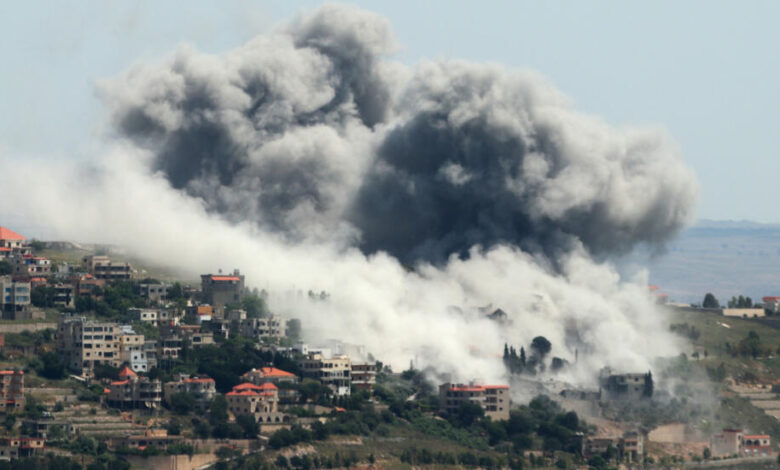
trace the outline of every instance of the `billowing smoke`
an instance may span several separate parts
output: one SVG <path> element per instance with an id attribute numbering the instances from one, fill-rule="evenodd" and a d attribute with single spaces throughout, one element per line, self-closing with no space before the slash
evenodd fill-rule
<path id="1" fill-rule="evenodd" d="M 420 259 L 442 261 L 453 253 L 466 254 L 473 245 L 488 247 L 505 243 L 554 255 L 569 251 L 577 241 L 595 255 L 625 251 L 640 242 L 662 244 L 688 220 L 693 192 L 690 173 L 677 156 L 674 148 L 657 132 L 612 129 L 596 119 L 576 113 L 550 85 L 533 74 L 508 71 L 500 67 L 457 62 L 425 63 L 410 72 L 382 61 L 393 45 L 386 20 L 366 13 L 331 5 L 303 18 L 278 34 L 263 36 L 221 57 L 206 56 L 185 48 L 163 63 L 136 69 L 104 87 L 119 133 L 152 150 L 154 168 L 162 171 L 174 187 L 204 200 L 210 209 L 234 221 L 249 220 L 298 240 L 339 228 L 359 238 L 358 245 L 366 252 L 386 251 L 410 264 Z"/>
<path id="2" fill-rule="evenodd" d="M 65 238 L 95 238 L 128 246 L 139 256 L 180 266 L 192 275 L 222 267 L 242 267 L 252 285 L 270 290 L 272 307 L 285 315 L 302 317 L 310 338 L 334 337 L 364 345 L 377 356 L 401 368 L 412 359 L 460 379 L 502 380 L 502 344 L 528 344 L 533 336 L 544 335 L 553 343 L 553 354 L 573 361 L 578 350 L 580 367 L 571 372 L 573 380 L 586 381 L 602 364 L 647 371 L 650 357 L 676 351 L 646 291 L 646 279 L 621 280 L 608 259 L 643 243 L 659 248 L 692 218 L 697 182 L 664 132 L 650 129 L 617 129 L 572 109 L 567 99 L 536 73 L 457 61 L 426 62 L 411 68 L 388 59 L 395 47 L 388 22 L 371 13 L 340 6 L 327 6 L 223 55 L 206 55 L 185 47 L 158 63 L 139 66 L 100 85 L 116 134 L 97 170 L 95 187 L 69 185 L 85 178 L 76 170 L 55 171 L 46 193 L 16 200 L 14 206 L 44 216 Z M 487 305 L 503 309 L 510 318 L 502 325 L 484 317 Z M 295 294 L 309 290 L 329 292 L 326 302 Z M 20 181 L 0 174 L 0 183 L 16 188 Z"/>

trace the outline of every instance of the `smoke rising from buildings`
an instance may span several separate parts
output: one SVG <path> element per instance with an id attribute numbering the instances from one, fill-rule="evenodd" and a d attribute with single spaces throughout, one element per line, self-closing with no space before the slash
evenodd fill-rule
<path id="1" fill-rule="evenodd" d="M 457 379 L 502 380 L 502 344 L 527 345 L 534 336 L 544 335 L 553 343 L 553 355 L 580 362 L 569 378 L 583 383 L 601 365 L 647 370 L 650 357 L 676 350 L 647 294 L 646 279 L 621 280 L 608 259 L 643 243 L 659 248 L 692 218 L 697 182 L 664 132 L 656 129 L 617 129 L 573 109 L 566 97 L 535 73 L 459 61 L 432 61 L 409 67 L 390 60 L 395 46 L 388 21 L 376 15 L 344 6 L 325 6 L 223 55 L 208 55 L 184 46 L 158 63 L 137 66 L 99 86 L 116 132 L 87 180 L 83 169 L 51 168 L 36 177 L 48 183 L 45 190 L 19 198 L 13 206 L 39 216 L 69 239 L 91 238 L 121 244 L 143 257 L 182 267 L 191 275 L 224 267 L 240 267 L 255 286 L 270 290 L 272 307 L 285 315 L 302 317 L 309 338 L 336 338 L 365 345 L 379 358 L 401 368 L 411 360 Z M 508 313 L 506 325 L 487 319 L 482 310 L 489 305 Z M 297 294 L 309 290 L 329 292 L 327 302 Z M 20 189 L 21 180 L 0 174 L 0 184 Z"/>

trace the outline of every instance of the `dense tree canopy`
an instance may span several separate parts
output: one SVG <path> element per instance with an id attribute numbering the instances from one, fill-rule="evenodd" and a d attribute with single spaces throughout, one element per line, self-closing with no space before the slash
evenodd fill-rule
<path id="1" fill-rule="evenodd" d="M 702 305 L 705 308 L 716 308 L 714 309 L 720 308 L 720 305 L 718 301 L 712 293 L 707 293 L 704 298 Z"/>

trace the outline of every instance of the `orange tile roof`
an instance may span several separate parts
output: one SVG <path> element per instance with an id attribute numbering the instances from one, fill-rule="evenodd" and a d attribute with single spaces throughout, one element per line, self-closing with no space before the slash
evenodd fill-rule
<path id="1" fill-rule="evenodd" d="M 468 392 L 481 392 L 485 390 L 485 388 L 481 386 L 475 386 L 473 387 L 465 386 L 463 387 L 451 387 L 450 389 L 451 391 Z"/>
<path id="2" fill-rule="evenodd" d="M 11 248 L 5 247 L 0 247 L 0 252 L 8 252 L 12 251 Z"/>
<path id="3" fill-rule="evenodd" d="M 264 383 L 258 388 L 261 390 L 278 390 L 278 388 L 272 383 Z"/>
<path id="4" fill-rule="evenodd" d="M 240 281 L 240 277 L 236 276 L 223 276 L 211 275 L 210 278 L 214 281 Z"/>
<path id="5" fill-rule="evenodd" d="M 226 393 L 226 396 L 256 396 L 260 395 L 256 392 L 251 390 L 243 390 L 237 391 L 235 390 L 230 392 Z"/>
<path id="6" fill-rule="evenodd" d="M 777 301 L 780 300 L 780 297 L 776 296 L 766 296 L 761 299 L 765 302 L 773 301 Z"/>
<path id="7" fill-rule="evenodd" d="M 770 437 L 769 435 L 765 435 L 761 434 L 763 435 L 744 435 L 743 438 L 746 439 L 769 439 Z"/>
<path id="8" fill-rule="evenodd" d="M 26 240 L 26 237 L 23 236 L 5 227 L 0 226 L 0 240 Z"/>
<path id="9" fill-rule="evenodd" d="M 251 383 L 243 383 L 233 387 L 234 392 L 235 391 L 248 390 L 262 390 L 262 387 L 259 386 Z"/>
<path id="10" fill-rule="evenodd" d="M 13 370 L 0 370 L 0 375 L 10 375 L 17 374 L 22 375 L 25 373 L 21 370 L 17 371 Z"/>
<path id="11" fill-rule="evenodd" d="M 123 380 L 119 381 L 114 381 L 109 384 L 113 386 L 118 386 L 125 385 L 131 382 L 129 381 L 131 380 Z"/>
<path id="12" fill-rule="evenodd" d="M 265 377 L 295 377 L 295 374 L 277 368 L 271 367 L 264 367 L 260 369 Z"/>
<path id="13" fill-rule="evenodd" d="M 485 385 L 484 388 L 489 389 L 509 389 L 509 386 L 507 385 Z"/>
<path id="14" fill-rule="evenodd" d="M 189 378 L 182 381 L 185 383 L 215 383 L 214 379 L 210 378 Z"/>
<path id="15" fill-rule="evenodd" d="M 138 375 L 133 371 L 127 366 L 126 366 L 119 372 L 118 376 L 121 377 L 135 377 Z"/>

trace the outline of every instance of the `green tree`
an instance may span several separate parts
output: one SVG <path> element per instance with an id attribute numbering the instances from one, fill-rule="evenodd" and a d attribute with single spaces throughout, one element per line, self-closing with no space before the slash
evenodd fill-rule
<path id="1" fill-rule="evenodd" d="M 551 344 L 549 340 L 542 336 L 537 336 L 532 340 L 531 347 L 534 352 L 542 359 L 551 351 Z"/>
<path id="2" fill-rule="evenodd" d="M 40 358 L 39 368 L 36 368 L 36 372 L 41 376 L 52 380 L 56 380 L 64 378 L 66 374 L 66 367 L 61 355 L 52 352 L 48 352 L 41 355 Z"/>
<path id="3" fill-rule="evenodd" d="M 209 410 L 209 421 L 213 424 L 222 423 L 227 422 L 228 418 L 227 405 L 227 401 L 223 395 L 217 395 L 212 401 Z"/>
<path id="4" fill-rule="evenodd" d="M 645 376 L 645 380 L 643 394 L 644 397 L 652 397 L 654 390 L 654 384 L 652 374 L 649 370 Z"/>
<path id="5" fill-rule="evenodd" d="M 761 347 L 759 335 L 755 331 L 751 330 L 748 334 L 748 336 L 740 341 L 737 348 L 739 353 L 745 356 L 752 356 L 755 360 L 761 353 Z"/>
<path id="6" fill-rule="evenodd" d="M 184 392 L 171 394 L 170 401 L 170 406 L 171 410 L 180 415 L 185 415 L 191 412 L 196 406 L 196 397 L 190 393 Z"/>
<path id="7" fill-rule="evenodd" d="M 247 313 L 247 318 L 254 318 L 267 316 L 269 312 L 265 300 L 257 294 L 249 294 L 242 300 L 241 304 L 243 308 Z"/>
<path id="8" fill-rule="evenodd" d="M 180 282 L 175 282 L 168 291 L 167 298 L 171 301 L 176 301 L 180 299 L 184 299 L 184 295 L 182 286 Z"/>
<path id="9" fill-rule="evenodd" d="M 13 267 L 11 263 L 5 260 L 0 260 L 0 275 L 9 275 L 13 273 Z"/>
<path id="10" fill-rule="evenodd" d="M 169 435 L 180 435 L 182 427 L 181 428 L 181 423 L 176 419 L 170 419 L 166 428 Z"/>
<path id="11" fill-rule="evenodd" d="M 603 469 L 607 467 L 607 462 L 603 457 L 599 455 L 596 455 L 589 458 L 587 463 L 592 467 L 596 468 L 597 469 Z"/>
<path id="12" fill-rule="evenodd" d="M 286 328 L 286 336 L 294 340 L 299 340 L 301 337 L 301 319 L 291 319 L 287 321 Z"/>
<path id="13" fill-rule="evenodd" d="M 465 427 L 469 427 L 484 416 L 484 410 L 478 403 L 467 402 L 461 404 L 455 417 L 458 423 Z"/>
<path id="14" fill-rule="evenodd" d="M 246 415 L 239 415 L 236 419 L 237 424 L 242 428 L 243 432 L 243 437 L 249 439 L 255 439 L 260 432 L 260 428 L 256 420 L 252 416 Z"/>
<path id="15" fill-rule="evenodd" d="M 715 296 L 711 293 L 707 293 L 704 298 L 702 305 L 705 308 L 710 308 L 715 309 L 720 308 L 720 305 L 718 301 Z"/>
<path id="16" fill-rule="evenodd" d="M 34 252 L 38 253 L 42 251 L 46 248 L 46 243 L 42 241 L 34 239 L 29 242 L 30 247 Z"/>
<path id="17" fill-rule="evenodd" d="M 12 414 L 6 414 L 5 419 L 4 417 L 3 425 L 8 431 L 12 430 L 16 423 L 16 416 Z"/>
<path id="18" fill-rule="evenodd" d="M 98 364 L 94 366 L 94 374 L 95 378 L 100 379 L 108 379 L 117 380 L 120 369 L 112 366 L 108 364 Z"/>
<path id="19" fill-rule="evenodd" d="M 56 293 L 55 287 L 41 286 L 37 286 L 30 291 L 30 302 L 35 306 L 41 308 L 49 308 L 54 307 L 54 300 Z"/>

